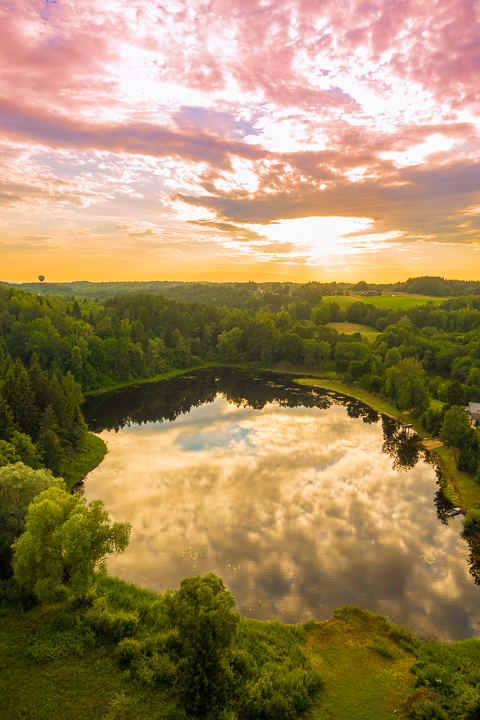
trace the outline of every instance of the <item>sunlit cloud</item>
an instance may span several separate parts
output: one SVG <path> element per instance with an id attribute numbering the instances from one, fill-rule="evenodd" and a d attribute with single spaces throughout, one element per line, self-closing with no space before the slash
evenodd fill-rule
<path id="1" fill-rule="evenodd" d="M 379 261 L 394 243 L 430 243 L 429 258 L 442 275 L 452 272 L 446 246 L 466 247 L 480 244 L 478 213 L 480 198 L 480 76 L 479 5 L 473 0 L 447 0 L 442 4 L 411 5 L 380 0 L 374 7 L 357 0 L 339 3 L 335 0 L 282 0 L 274 5 L 238 0 L 168 0 L 160 5 L 151 0 L 47 3 L 28 0 L 0 8 L 0 225 L 15 247 L 25 236 L 52 237 L 63 246 L 72 227 L 89 228 L 98 243 L 97 251 L 108 252 L 111 279 L 126 271 L 121 256 L 154 233 L 175 232 L 176 243 L 191 243 L 192 261 L 200 279 L 212 272 L 218 256 L 225 273 L 256 271 L 274 261 L 271 271 L 300 279 L 298 267 L 337 269 L 342 256 L 354 255 L 358 274 L 374 254 L 384 277 L 397 278 L 409 268 Z M 166 264 L 150 257 L 130 265 L 138 277 L 164 276 Z M 9 276 L 25 279 L 13 252 L 6 265 Z M 116 229 L 122 222 L 145 228 L 137 234 Z M 167 267 L 179 280 L 186 271 L 185 263 Z M 465 264 L 465 277 L 478 276 L 477 265 Z M 60 260 L 52 269 L 62 279 Z"/>

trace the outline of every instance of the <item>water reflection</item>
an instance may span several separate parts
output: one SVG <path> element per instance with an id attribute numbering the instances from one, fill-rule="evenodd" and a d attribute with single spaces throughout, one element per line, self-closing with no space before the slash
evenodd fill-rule
<path id="1" fill-rule="evenodd" d="M 460 520 L 438 521 L 433 501 L 437 487 L 435 469 L 409 438 L 400 436 L 396 423 L 362 404 L 332 393 L 300 387 L 287 378 L 216 370 L 90 399 L 85 411 L 90 427 L 101 433 L 111 450 L 102 464 L 89 477 L 84 490 L 88 499 L 103 498 L 112 517 L 133 523 L 131 544 L 124 555 L 111 561 L 111 572 L 143 586 L 161 591 L 178 586 L 182 576 L 213 572 L 223 577 L 243 615 L 294 622 L 329 618 L 335 608 L 347 601 L 374 612 L 381 612 L 421 634 L 455 638 L 475 635 L 478 619 L 478 589 L 469 573 L 467 546 L 459 537 Z"/>

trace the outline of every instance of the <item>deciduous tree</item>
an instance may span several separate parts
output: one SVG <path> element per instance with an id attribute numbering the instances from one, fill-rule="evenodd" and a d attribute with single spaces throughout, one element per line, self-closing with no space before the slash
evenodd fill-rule
<path id="1" fill-rule="evenodd" d="M 178 632 L 181 645 L 181 657 L 178 674 L 181 692 L 186 709 L 197 717 L 204 718 L 213 710 L 223 704 L 228 686 L 228 653 L 239 622 L 239 614 L 234 612 L 235 599 L 226 589 L 221 579 L 212 574 L 202 577 L 196 576 L 182 580 L 178 591 L 166 593 L 165 604 L 167 616 L 171 624 Z"/>
<path id="2" fill-rule="evenodd" d="M 0 467 L 0 555 L 3 560 L 3 566 L 9 565 L 11 557 L 10 548 L 14 541 L 21 536 L 25 529 L 25 517 L 29 506 L 35 497 L 49 488 L 54 487 L 64 490 L 64 483 L 62 478 L 55 478 L 49 470 L 35 470 L 20 462 Z"/>
<path id="3" fill-rule="evenodd" d="M 445 414 L 443 422 L 440 431 L 440 440 L 449 447 L 453 447 L 455 460 L 457 459 L 456 450 L 466 438 L 470 430 L 470 424 L 469 419 L 463 407 L 453 406 Z"/>
<path id="4" fill-rule="evenodd" d="M 89 503 L 79 494 L 69 494 L 57 487 L 51 487 L 36 497 L 28 508 L 24 533 L 14 544 L 13 568 L 18 582 L 36 595 L 41 602 L 50 603 L 64 596 L 70 595 L 77 599 L 82 598 L 94 585 L 96 572 L 105 570 L 107 555 L 123 552 L 128 544 L 131 527 L 128 523 L 111 522 L 103 503 L 98 500 Z"/>

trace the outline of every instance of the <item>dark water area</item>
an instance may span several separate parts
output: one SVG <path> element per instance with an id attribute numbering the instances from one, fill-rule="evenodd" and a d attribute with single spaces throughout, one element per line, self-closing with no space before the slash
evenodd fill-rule
<path id="1" fill-rule="evenodd" d="M 247 617 L 295 623 L 328 619 L 345 602 L 388 617 L 392 622 L 410 627 L 417 635 L 453 639 L 478 636 L 480 616 L 477 559 L 461 536 L 461 519 L 446 517 L 447 504 L 439 488 L 435 467 L 429 455 L 415 445 L 415 436 L 400 429 L 394 420 L 353 399 L 318 388 L 299 386 L 288 376 L 217 368 L 88 397 L 83 409 L 90 430 L 101 435 L 110 450 L 102 464 L 87 476 L 84 491 L 88 500 L 102 498 L 113 520 L 129 521 L 133 527 L 128 551 L 109 562 L 109 573 L 159 592 L 178 587 L 182 577 L 212 572 L 222 577 L 237 601 L 237 609 Z"/>

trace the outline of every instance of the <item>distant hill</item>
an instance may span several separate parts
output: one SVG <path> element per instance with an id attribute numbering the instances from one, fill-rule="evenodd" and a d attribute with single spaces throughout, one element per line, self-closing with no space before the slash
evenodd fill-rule
<path id="1" fill-rule="evenodd" d="M 265 303 L 271 305 L 273 300 L 278 301 L 279 307 L 285 304 L 286 298 L 291 297 L 298 301 L 317 302 L 323 296 L 365 295 L 386 292 L 401 292 L 414 295 L 423 295 L 433 297 L 451 297 L 480 294 L 480 281 L 451 280 L 434 276 L 423 276 L 396 283 L 368 283 L 361 281 L 357 283 L 333 282 L 329 283 L 309 282 L 304 284 L 289 282 L 273 282 L 259 283 L 251 281 L 243 283 L 227 282 L 223 283 L 205 282 L 159 281 L 103 282 L 76 281 L 67 283 L 34 282 L 30 283 L 14 283 L 0 282 L 2 286 L 11 286 L 41 295 L 47 295 L 94 300 L 102 300 L 119 295 L 142 294 L 157 294 L 179 301 L 229 307 L 244 307 L 247 302 L 254 309 L 260 309 Z"/>

